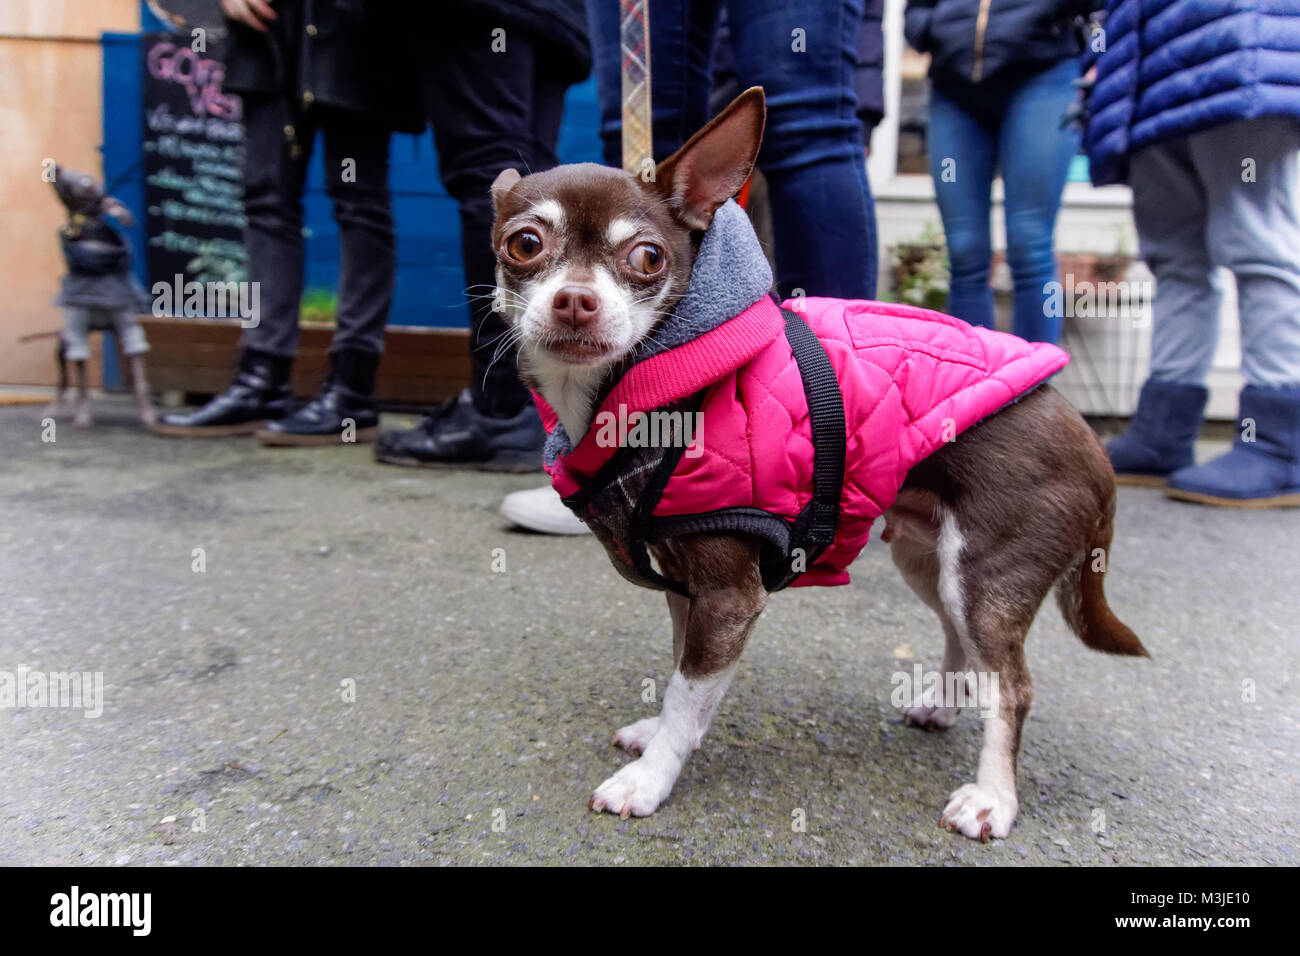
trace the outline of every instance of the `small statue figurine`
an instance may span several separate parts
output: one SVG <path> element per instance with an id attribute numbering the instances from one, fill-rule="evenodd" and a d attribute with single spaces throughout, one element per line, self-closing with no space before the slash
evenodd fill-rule
<path id="1" fill-rule="evenodd" d="M 149 308 L 147 295 L 131 273 L 131 250 L 125 239 L 104 219 L 109 216 L 129 227 L 134 221 L 128 209 L 116 198 L 105 195 L 100 185 L 89 175 L 56 165 L 53 186 L 69 216 L 58 235 L 68 269 L 54 303 L 63 307 L 65 318 L 58 351 L 59 387 L 54 400 L 45 413 L 56 418 L 67 408 L 67 361 L 75 363 L 77 382 L 74 423 L 87 428 L 92 422 L 86 377 L 86 362 L 90 355 L 88 335 L 91 331 L 115 331 L 122 353 L 129 357 L 134 390 L 142 423 L 152 430 L 157 416 L 151 403 L 144 355 L 150 348 L 135 316 L 138 311 Z"/>

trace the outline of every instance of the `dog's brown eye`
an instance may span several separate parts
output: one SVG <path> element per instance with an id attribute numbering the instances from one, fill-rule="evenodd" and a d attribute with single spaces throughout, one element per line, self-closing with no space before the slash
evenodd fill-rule
<path id="1" fill-rule="evenodd" d="M 506 251 L 511 258 L 518 262 L 527 262 L 537 257 L 543 249 L 543 243 L 541 237 L 533 230 L 525 229 L 514 234 L 507 240 Z"/>
<path id="2" fill-rule="evenodd" d="M 647 277 L 656 275 L 662 270 L 665 259 L 663 251 L 660 247 L 646 242 L 633 248 L 628 257 L 628 264 L 632 270 Z"/>

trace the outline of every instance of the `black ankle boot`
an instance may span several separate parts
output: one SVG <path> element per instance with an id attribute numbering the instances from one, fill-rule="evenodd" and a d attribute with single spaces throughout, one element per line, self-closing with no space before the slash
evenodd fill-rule
<path id="1" fill-rule="evenodd" d="M 241 353 L 237 372 L 231 385 L 201 408 L 189 413 L 176 413 L 163 416 L 154 427 L 155 434 L 174 437 L 211 437 L 252 434 L 268 422 L 282 418 L 292 410 L 292 394 L 289 383 L 293 359 L 246 348 Z"/>
<path id="2" fill-rule="evenodd" d="M 379 415 L 373 396 L 376 374 L 380 358 L 378 353 L 348 349 L 341 349 L 330 354 L 331 371 L 323 390 L 318 396 L 291 415 L 270 423 L 256 433 L 258 438 L 264 445 L 287 446 L 320 445 L 373 441 L 378 433 Z"/>
<path id="3" fill-rule="evenodd" d="M 457 398 L 447 400 L 418 426 L 412 429 L 385 431 L 375 446 L 376 460 L 393 464 L 475 469 L 484 471 L 533 472 L 541 470 L 543 445 L 547 437 L 535 405 L 530 401 L 516 414 L 509 418 L 492 417 L 478 412 L 469 389 L 464 389 Z"/>

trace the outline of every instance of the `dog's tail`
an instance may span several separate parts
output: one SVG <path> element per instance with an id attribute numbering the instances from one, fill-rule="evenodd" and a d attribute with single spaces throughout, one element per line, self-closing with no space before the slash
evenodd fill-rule
<path id="1" fill-rule="evenodd" d="M 1104 591 L 1104 581 L 1113 531 L 1113 521 L 1116 503 L 1113 490 L 1099 517 L 1087 547 L 1061 577 L 1056 588 L 1058 604 L 1067 624 L 1089 648 L 1108 653 L 1133 656 L 1151 656 L 1135 633 L 1116 616 L 1107 603 Z"/>

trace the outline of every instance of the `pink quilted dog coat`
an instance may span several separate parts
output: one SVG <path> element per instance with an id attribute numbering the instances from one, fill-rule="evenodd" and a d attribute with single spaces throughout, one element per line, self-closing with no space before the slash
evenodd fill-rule
<path id="1" fill-rule="evenodd" d="M 873 521 L 892 505 L 909 470 L 949 440 L 1029 391 L 1066 365 L 1069 357 L 1057 347 L 975 327 L 934 311 L 881 302 L 812 298 L 776 303 L 765 295 L 733 317 L 635 362 L 604 394 L 597 411 L 627 422 L 635 412 L 695 412 L 693 435 L 680 428 L 673 447 L 635 448 L 609 441 L 611 431 L 591 427 L 572 450 L 544 399 L 537 402 L 550 434 L 547 469 L 555 489 L 601 538 L 621 572 L 639 584 L 683 590 L 654 571 L 644 545 L 679 533 L 743 530 L 765 540 L 764 577 L 770 587 L 848 584 L 847 568 L 866 544 Z M 827 451 L 844 462 L 832 532 L 806 564 L 797 564 L 798 522 L 814 498 L 815 433 L 808 386 L 787 323 L 800 324 L 784 307 L 810 326 L 833 372 L 842 406 L 842 446 Z"/>

